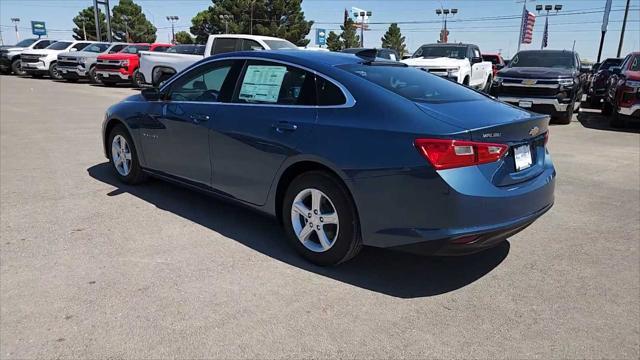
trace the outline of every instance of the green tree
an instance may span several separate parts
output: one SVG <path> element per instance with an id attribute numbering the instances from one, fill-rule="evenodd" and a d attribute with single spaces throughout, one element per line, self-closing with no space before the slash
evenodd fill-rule
<path id="1" fill-rule="evenodd" d="M 74 34 L 72 36 L 77 40 L 84 40 L 85 36 L 84 32 L 86 29 L 86 40 L 97 41 L 96 32 L 94 9 L 95 7 L 91 6 L 80 11 L 73 19 L 75 26 L 73 29 Z M 106 21 L 106 15 L 99 9 L 98 13 L 99 17 L 100 31 L 102 40 L 107 40 Z"/>
<path id="2" fill-rule="evenodd" d="M 397 24 L 398 23 L 392 23 L 387 31 L 381 39 L 383 48 L 387 48 L 395 50 L 401 58 L 408 51 L 406 50 L 405 37 L 401 35 L 401 31 Z"/>
<path id="3" fill-rule="evenodd" d="M 343 49 L 349 48 L 360 47 L 360 38 L 357 34 L 354 21 L 348 17 L 344 23 L 341 27 L 342 32 L 340 36 L 342 43 Z"/>
<path id="4" fill-rule="evenodd" d="M 157 28 L 145 18 L 147 17 L 142 13 L 142 8 L 131 0 L 120 0 L 118 4 L 113 7 L 113 13 L 112 24 L 114 41 L 133 42 L 155 42 Z"/>
<path id="5" fill-rule="evenodd" d="M 186 31 L 180 31 L 176 33 L 175 32 L 175 37 L 176 43 L 181 44 L 193 44 L 194 42 L 194 38 Z"/>
<path id="6" fill-rule="evenodd" d="M 343 48 L 342 42 L 339 35 L 332 31 L 328 34 L 326 41 L 327 48 L 331 51 L 341 51 Z"/>
<path id="7" fill-rule="evenodd" d="M 304 38 L 310 31 L 313 21 L 306 21 L 301 6 L 302 0 L 212 0 L 212 5 L 208 9 L 200 12 L 192 19 L 191 33 L 195 35 L 197 43 L 204 43 L 210 34 L 225 33 L 225 21 L 219 17 L 223 15 L 232 16 L 228 23 L 228 32 L 270 36 L 286 39 L 299 46 L 306 46 L 310 40 Z"/>

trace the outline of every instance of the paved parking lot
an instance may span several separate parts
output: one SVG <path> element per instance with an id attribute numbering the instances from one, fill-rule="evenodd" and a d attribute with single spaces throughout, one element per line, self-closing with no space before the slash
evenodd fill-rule
<path id="1" fill-rule="evenodd" d="M 136 187 L 119 185 L 102 154 L 99 132 L 105 108 L 136 90 L 3 76 L 0 80 L 0 357 L 5 358 L 156 358 L 163 357 L 206 358 L 272 358 L 295 357 L 334 358 L 550 358 L 638 358 L 640 354 L 640 129 L 611 130 L 597 111 L 583 110 L 569 126 L 552 126 L 549 146 L 557 167 L 556 206 L 538 222 L 499 247 L 473 256 L 457 258 L 428 258 L 368 248 L 353 261 L 335 268 L 320 268 L 304 262 L 285 244 L 283 232 L 271 218 L 159 181 Z"/>

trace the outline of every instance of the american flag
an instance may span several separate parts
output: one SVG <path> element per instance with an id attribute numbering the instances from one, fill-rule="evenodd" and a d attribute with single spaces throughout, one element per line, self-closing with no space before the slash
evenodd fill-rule
<path id="1" fill-rule="evenodd" d="M 542 48 L 546 48 L 548 45 L 548 16 L 545 20 L 545 24 L 542 41 Z"/>
<path id="2" fill-rule="evenodd" d="M 523 8 L 522 22 L 521 27 L 522 25 L 522 34 L 521 43 L 527 44 L 531 44 L 532 40 L 534 24 L 535 24 L 536 15 L 526 10 L 526 8 Z"/>

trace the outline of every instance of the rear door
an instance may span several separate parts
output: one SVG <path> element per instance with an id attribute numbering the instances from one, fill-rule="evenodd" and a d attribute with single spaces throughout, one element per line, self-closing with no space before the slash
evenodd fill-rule
<path id="1" fill-rule="evenodd" d="M 211 137 L 213 170 L 213 187 L 233 197 L 251 203 L 261 205 L 265 203 L 270 188 L 277 171 L 286 158 L 297 153 L 297 145 L 308 138 L 317 116 L 315 89 L 315 76 L 312 72 L 287 64 L 261 60 L 247 60 L 238 81 L 232 103 L 221 106 L 212 125 L 212 133 Z"/>
<path id="2" fill-rule="evenodd" d="M 484 82 L 485 70 L 482 68 L 486 65 L 481 62 L 477 62 L 479 63 L 472 64 L 470 83 L 471 86 L 478 86 Z M 471 58 L 469 58 L 470 62 L 473 58 L 478 58 L 482 59 L 481 54 L 478 47 L 471 46 L 470 48 L 471 54 Z"/>
<path id="3" fill-rule="evenodd" d="M 221 102 L 231 98 L 234 81 L 232 73 L 235 61 L 227 60 L 204 64 L 191 70 L 173 82 L 167 92 L 166 101 L 156 102 L 141 130 L 145 158 L 149 168 L 205 186 L 211 186 L 211 166 L 209 129 L 221 107 Z M 231 85 L 230 93 L 223 92 L 223 85 L 228 81 Z"/>

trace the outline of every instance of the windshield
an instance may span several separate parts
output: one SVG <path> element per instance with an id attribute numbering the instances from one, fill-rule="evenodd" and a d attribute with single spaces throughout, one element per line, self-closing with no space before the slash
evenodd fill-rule
<path id="1" fill-rule="evenodd" d="M 374 66 L 359 64 L 348 64 L 338 66 L 338 67 L 369 81 L 414 102 L 437 103 L 479 100 L 486 97 L 472 90 L 451 81 L 412 67 L 386 66 Z"/>
<path id="2" fill-rule="evenodd" d="M 422 46 L 414 53 L 413 58 L 436 58 L 443 57 L 459 59 L 464 59 L 466 56 L 467 48 L 460 46 Z"/>
<path id="3" fill-rule="evenodd" d="M 84 48 L 82 51 L 96 53 L 101 53 L 107 50 L 110 46 L 110 44 L 106 43 L 99 43 L 95 44 L 91 44 Z"/>
<path id="4" fill-rule="evenodd" d="M 559 68 L 571 69 L 575 68 L 575 57 L 573 53 L 569 52 L 541 51 L 527 51 L 516 54 L 509 64 L 509 67 L 536 67 Z"/>
<path id="5" fill-rule="evenodd" d="M 32 39 L 25 39 L 19 42 L 14 46 L 17 47 L 27 47 L 34 43 L 34 42 L 38 40 L 39 39 L 35 39 L 31 38 Z"/>
<path id="6" fill-rule="evenodd" d="M 67 42 L 61 41 L 62 42 L 58 42 L 54 43 L 46 48 L 46 49 L 55 50 L 64 50 L 69 47 L 72 43 L 71 42 Z"/>
<path id="7" fill-rule="evenodd" d="M 292 43 L 288 41 L 284 40 L 264 40 L 264 42 L 268 45 L 270 49 L 274 50 L 283 49 L 297 49 L 297 47 Z"/>
<path id="8" fill-rule="evenodd" d="M 150 47 L 149 45 L 129 45 L 121 51 L 121 53 L 125 53 L 136 54 L 140 51 L 147 51 L 151 48 Z"/>
<path id="9" fill-rule="evenodd" d="M 633 60 L 632 63 L 629 68 L 630 71 L 640 71 L 640 57 L 636 56 Z"/>
<path id="10" fill-rule="evenodd" d="M 612 67 L 616 67 L 621 65 L 622 61 L 622 59 L 607 59 L 599 66 L 598 70 L 604 70 L 604 69 L 608 70 Z"/>

